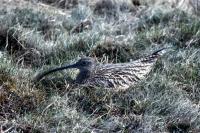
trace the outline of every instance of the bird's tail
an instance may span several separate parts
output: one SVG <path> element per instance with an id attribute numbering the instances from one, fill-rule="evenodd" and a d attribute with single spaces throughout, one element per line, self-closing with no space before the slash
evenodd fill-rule
<path id="1" fill-rule="evenodd" d="M 162 48 L 152 53 L 152 54 L 141 59 L 141 62 L 147 62 L 156 61 L 158 58 L 166 53 L 170 47 L 166 47 L 168 48 Z"/>
<path id="2" fill-rule="evenodd" d="M 167 51 L 168 48 L 169 50 L 168 46 L 167 48 L 163 48 L 156 51 L 151 54 L 152 55 L 156 55 L 160 56 L 164 55 Z"/>

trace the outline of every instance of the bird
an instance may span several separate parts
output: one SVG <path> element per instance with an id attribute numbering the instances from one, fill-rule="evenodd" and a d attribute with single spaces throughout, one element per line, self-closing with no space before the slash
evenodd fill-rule
<path id="1" fill-rule="evenodd" d="M 153 68 L 154 65 L 160 56 L 161 56 L 165 53 L 167 48 L 162 48 L 145 57 L 132 61 L 123 63 L 106 63 L 108 64 L 97 63 L 94 58 L 90 57 L 83 57 L 76 62 L 76 63 L 68 65 L 62 65 L 64 66 L 54 68 L 43 72 L 39 74 L 35 77 L 36 81 L 40 81 L 42 79 L 47 75 L 51 74 L 51 73 L 63 70 L 75 68 L 80 70 L 77 76 L 74 81 L 75 84 L 86 86 L 99 87 L 107 89 L 121 90 L 125 90 L 132 86 L 136 85 L 139 82 L 145 79 L 150 72 Z"/>

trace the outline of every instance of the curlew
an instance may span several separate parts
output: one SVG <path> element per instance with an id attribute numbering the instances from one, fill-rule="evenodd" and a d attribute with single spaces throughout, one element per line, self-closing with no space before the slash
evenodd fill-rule
<path id="1" fill-rule="evenodd" d="M 79 60 L 74 64 L 61 66 L 61 67 L 51 69 L 39 74 L 35 77 L 35 80 L 38 81 L 42 79 L 45 76 L 51 73 L 62 70 L 67 69 L 74 68 L 79 69 L 79 73 L 76 78 L 74 82 L 77 84 L 85 85 L 87 86 L 100 87 L 110 89 L 120 90 L 124 90 L 130 87 L 130 86 L 134 86 L 137 83 L 146 78 L 146 77 L 152 69 L 158 58 L 166 52 L 166 47 L 155 52 L 150 55 L 143 58 L 141 58 L 137 60 L 125 63 L 107 64 L 98 64 L 93 58 L 89 57 L 84 57 Z"/>

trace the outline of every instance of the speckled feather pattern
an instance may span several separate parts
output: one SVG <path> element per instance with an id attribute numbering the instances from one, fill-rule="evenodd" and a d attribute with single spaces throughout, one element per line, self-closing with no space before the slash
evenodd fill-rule
<path id="1" fill-rule="evenodd" d="M 91 86 L 97 86 L 109 89 L 125 90 L 131 86 L 133 86 L 140 81 L 144 79 L 145 79 L 146 75 L 150 72 L 153 66 L 157 60 L 159 56 L 159 54 L 155 54 L 157 55 L 152 55 L 148 57 L 143 58 L 127 63 L 109 64 L 105 64 L 97 65 L 89 78 L 84 80 L 82 84 L 88 85 Z"/>
<path id="2" fill-rule="evenodd" d="M 86 86 L 100 87 L 103 88 L 118 90 L 125 90 L 131 86 L 133 86 L 137 83 L 146 78 L 149 73 L 152 69 L 158 58 L 166 52 L 164 48 L 155 52 L 151 55 L 137 60 L 126 63 L 106 64 L 97 64 L 95 60 L 93 58 L 89 57 L 84 57 L 74 64 L 70 65 L 64 65 L 64 66 L 48 70 L 36 76 L 36 80 L 38 81 L 42 79 L 45 76 L 51 73 L 62 70 L 71 68 L 75 68 L 81 70 L 76 78 L 74 83 Z"/>

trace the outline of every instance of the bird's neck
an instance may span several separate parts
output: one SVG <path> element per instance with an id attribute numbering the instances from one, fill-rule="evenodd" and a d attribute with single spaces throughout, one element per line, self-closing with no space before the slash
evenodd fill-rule
<path id="1" fill-rule="evenodd" d="M 76 79 L 76 83 L 82 84 L 83 83 L 89 78 L 91 77 L 92 73 L 92 71 L 90 70 L 81 70 L 78 75 Z"/>

